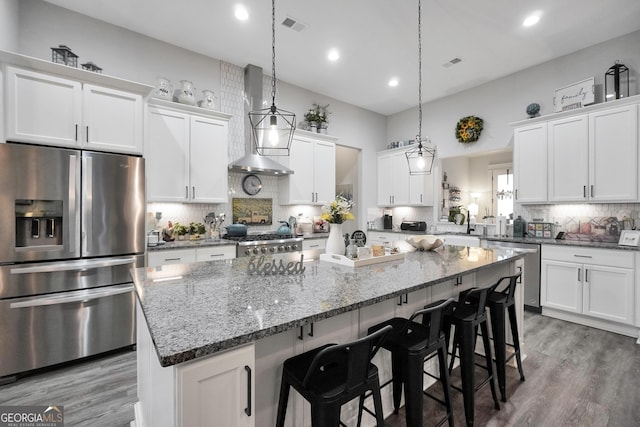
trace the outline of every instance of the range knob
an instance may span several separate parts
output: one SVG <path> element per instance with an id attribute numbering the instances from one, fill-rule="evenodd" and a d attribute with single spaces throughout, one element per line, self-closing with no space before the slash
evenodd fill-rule
<path id="1" fill-rule="evenodd" d="M 259 252 L 258 248 L 254 248 L 252 252 L 255 254 L 258 254 Z"/>
<path id="2" fill-rule="evenodd" d="M 267 248 L 266 247 L 262 247 L 260 250 L 263 254 L 267 252 Z"/>
<path id="3" fill-rule="evenodd" d="M 291 250 L 291 246 L 290 245 L 286 245 L 285 248 L 286 251 L 290 251 Z"/>
<path id="4" fill-rule="evenodd" d="M 276 248 L 272 246 L 272 247 L 269 248 L 269 251 L 273 253 L 274 251 L 275 253 Z"/>
<path id="5" fill-rule="evenodd" d="M 244 253 L 246 254 L 244 255 L 251 255 L 251 251 L 250 249 L 246 249 Z"/>
<path id="6" fill-rule="evenodd" d="M 298 245 L 297 244 L 293 244 L 292 246 L 292 250 L 294 250 L 294 251 L 298 249 Z"/>
<path id="7" fill-rule="evenodd" d="M 281 245 L 277 248 L 279 252 L 280 250 L 280 252 L 284 250 L 284 246 Z"/>

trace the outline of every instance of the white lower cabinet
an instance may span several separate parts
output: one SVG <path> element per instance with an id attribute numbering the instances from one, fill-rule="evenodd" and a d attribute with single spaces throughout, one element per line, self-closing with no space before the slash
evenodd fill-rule
<path id="1" fill-rule="evenodd" d="M 634 314 L 634 253 L 630 251 L 581 248 L 549 247 L 551 245 L 542 245 L 541 279 L 541 304 L 543 308 L 543 314 L 554 315 L 565 313 L 577 315 L 566 320 L 572 320 L 591 326 L 599 327 L 621 333 L 625 333 L 614 326 L 600 320 L 614 322 L 625 325 L 632 325 L 635 319 Z"/>
<path id="2" fill-rule="evenodd" d="M 367 243 L 370 245 L 372 244 L 381 245 L 388 245 L 395 241 L 402 240 L 406 240 L 406 236 L 396 233 L 389 231 L 369 231 L 367 235 L 368 237 Z"/>
<path id="3" fill-rule="evenodd" d="M 155 267 L 165 265 L 200 262 L 224 259 L 232 259 L 236 257 L 236 245 L 229 245 L 227 246 L 215 246 L 195 248 L 177 249 L 171 249 L 152 251 L 147 253 L 147 267 Z"/>
<path id="4" fill-rule="evenodd" d="M 180 364 L 176 369 L 177 411 L 177 427 L 204 427 L 209 426 L 242 427 L 251 427 L 255 426 L 254 406 L 253 402 L 255 394 L 254 361 L 254 344 L 245 346 L 227 351 L 218 355 L 214 355 L 215 363 L 207 359 Z"/>
<path id="5" fill-rule="evenodd" d="M 307 239 L 303 240 L 302 247 L 303 250 L 324 250 L 326 247 L 327 238 L 317 238 L 313 239 Z"/>

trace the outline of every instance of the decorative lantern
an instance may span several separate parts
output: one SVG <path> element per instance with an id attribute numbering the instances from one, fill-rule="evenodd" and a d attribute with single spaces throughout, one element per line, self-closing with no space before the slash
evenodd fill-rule
<path id="1" fill-rule="evenodd" d="M 101 68 L 92 62 L 88 62 L 84 64 L 81 64 L 83 69 L 86 70 L 98 73 L 102 73 L 102 68 Z"/>
<path id="2" fill-rule="evenodd" d="M 52 52 L 52 62 L 66 65 L 78 68 L 77 67 L 78 56 L 72 52 L 68 46 L 64 45 L 60 45 L 56 48 L 51 48 Z"/>
<path id="3" fill-rule="evenodd" d="M 629 96 L 629 68 L 622 64 L 621 65 L 617 59 L 615 64 L 609 68 L 605 74 L 605 100 L 608 101 L 614 99 L 624 98 Z"/>

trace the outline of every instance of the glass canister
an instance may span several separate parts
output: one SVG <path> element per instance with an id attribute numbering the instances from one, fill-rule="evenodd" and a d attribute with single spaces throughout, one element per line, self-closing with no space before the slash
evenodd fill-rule
<path id="1" fill-rule="evenodd" d="M 195 106 L 196 105 L 195 92 L 195 88 L 192 82 L 185 80 L 181 80 L 182 87 L 181 88 L 178 95 L 178 102 L 183 104 Z"/>
<path id="2" fill-rule="evenodd" d="M 346 248 L 346 257 L 350 259 L 353 259 L 358 258 L 358 247 L 355 243 L 355 239 L 349 239 L 349 244 Z"/>

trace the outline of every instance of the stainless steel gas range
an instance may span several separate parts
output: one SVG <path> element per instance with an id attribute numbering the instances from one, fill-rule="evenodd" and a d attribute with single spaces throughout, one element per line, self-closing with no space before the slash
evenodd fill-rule
<path id="1" fill-rule="evenodd" d="M 302 250 L 303 237 L 296 237 L 292 235 L 281 235 L 274 233 L 267 233 L 263 234 L 252 234 L 240 237 L 238 236 L 223 236 L 224 239 L 232 240 L 237 242 L 236 257 L 240 258 L 258 255 L 276 254 L 285 253 L 297 252 Z"/>

